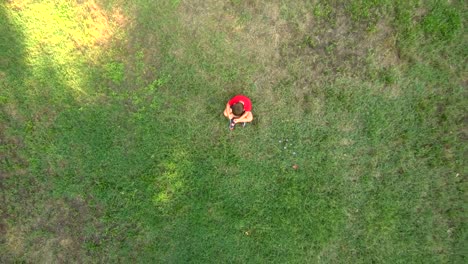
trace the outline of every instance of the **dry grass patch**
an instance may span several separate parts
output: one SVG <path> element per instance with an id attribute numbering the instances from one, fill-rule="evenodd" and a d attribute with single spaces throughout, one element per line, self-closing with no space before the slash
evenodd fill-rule
<path id="1" fill-rule="evenodd" d="M 373 29 L 369 29 L 352 21 L 343 6 L 336 7 L 334 13 L 325 17 L 317 16 L 305 11 L 312 7 L 307 3 L 297 3 L 285 5 L 280 1 L 270 1 L 266 3 L 259 1 L 233 1 L 229 2 L 209 1 L 192 2 L 182 2 L 179 11 L 184 26 L 197 37 L 202 38 L 209 32 L 224 32 L 220 37 L 225 50 L 244 55 L 250 63 L 256 65 L 256 71 L 253 76 L 254 87 L 244 87 L 245 91 L 256 97 L 261 98 L 259 114 L 267 114 L 262 110 L 272 105 L 291 104 L 299 107 L 292 107 L 291 115 L 298 120 L 312 112 L 316 117 L 324 113 L 320 87 L 333 80 L 334 76 L 354 78 L 367 78 L 366 72 L 361 69 L 371 66 L 376 71 L 389 69 L 401 64 L 396 46 L 395 32 L 386 19 L 382 19 Z M 216 52 L 212 43 L 205 39 L 199 48 L 208 53 Z M 397 85 L 390 83 L 385 88 L 393 98 L 399 94 Z M 175 51 L 178 57 L 183 57 L 183 48 Z M 375 64 L 370 65 L 369 57 Z"/>
<path id="2" fill-rule="evenodd" d="M 23 258 L 23 256 L 28 256 L 28 260 L 40 263 L 65 263 L 71 261 L 83 261 L 86 254 L 84 244 L 87 240 L 96 240 L 93 237 L 86 233 L 85 228 L 97 224 L 92 216 L 93 215 L 85 200 L 78 198 L 66 199 L 49 200 L 44 206 L 41 211 L 35 211 L 31 208 L 31 212 L 21 212 L 21 214 L 35 214 L 35 216 L 30 218 L 26 217 L 22 220 L 15 223 L 6 224 L 6 228 L 4 246 L 8 251 L 7 257 L 18 260 Z M 27 202 L 31 206 L 35 201 L 31 200 Z M 33 197 L 22 197 L 30 200 Z"/>

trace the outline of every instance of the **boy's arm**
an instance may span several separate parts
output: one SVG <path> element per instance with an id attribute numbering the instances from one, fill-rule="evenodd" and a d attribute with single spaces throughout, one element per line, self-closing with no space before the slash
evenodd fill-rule
<path id="1" fill-rule="evenodd" d="M 251 112 L 249 111 L 245 111 L 245 113 L 243 115 L 238 118 L 234 119 L 235 124 L 236 123 L 241 122 L 251 122 L 253 120 L 253 116 Z"/>
<path id="2" fill-rule="evenodd" d="M 226 105 L 226 107 L 224 111 L 229 119 L 232 119 L 234 116 L 231 111 L 231 108 L 228 102 Z"/>

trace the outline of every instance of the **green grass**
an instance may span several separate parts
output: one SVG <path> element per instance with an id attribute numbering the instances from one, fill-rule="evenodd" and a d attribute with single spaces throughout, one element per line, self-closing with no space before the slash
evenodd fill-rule
<path id="1" fill-rule="evenodd" d="M 235 1 L 121 1 L 115 0 L 68 2 L 51 0 L 43 1 L 11 1 L 0 6 L 0 262 L 135 262 L 336 263 L 464 263 L 466 242 L 466 168 L 463 158 L 466 151 L 466 40 L 464 36 L 466 5 L 461 1 L 349 1 L 348 5 L 332 1 Z M 254 123 L 229 133 L 222 111 L 227 100 L 239 92 L 252 97 Z"/>

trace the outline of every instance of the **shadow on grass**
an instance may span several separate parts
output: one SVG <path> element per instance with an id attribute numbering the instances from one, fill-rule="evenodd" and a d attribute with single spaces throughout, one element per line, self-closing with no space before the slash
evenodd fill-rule
<path id="1" fill-rule="evenodd" d="M 5 246 L 7 234 L 7 228 L 6 221 L 8 216 L 7 203 L 7 193 L 5 182 L 7 177 L 14 177 L 14 174 L 18 167 L 25 167 L 25 160 L 18 155 L 17 149 L 22 143 L 20 138 L 9 134 L 12 128 L 20 120 L 13 101 L 16 101 L 17 93 L 11 92 L 15 86 L 22 86 L 23 77 L 26 73 L 27 69 L 24 59 L 24 46 L 23 41 L 24 37 L 21 32 L 10 19 L 3 4 L 0 5 L 0 147 L 0 246 L 0 262 L 7 262 L 9 253 Z"/>
<path id="2" fill-rule="evenodd" d="M 26 66 L 25 60 L 24 37 L 21 31 L 9 17 L 4 5 L 2 4 L 0 8 L 0 80 L 2 80 L 2 86 L 6 87 L 6 81 L 10 82 L 21 83 L 25 74 L 27 74 L 28 70 Z"/>
<path id="3" fill-rule="evenodd" d="M 13 185 L 6 183 L 7 179 L 12 182 L 18 177 L 23 177 L 27 166 L 27 162 L 20 152 L 24 146 L 23 139 L 14 133 L 24 127 L 24 118 L 19 111 L 18 107 L 24 100 L 17 89 L 23 87 L 24 83 L 24 77 L 29 71 L 25 62 L 25 58 L 24 37 L 21 31 L 10 18 L 4 4 L 0 4 L 0 9 L 0 146 L 1 144 L 0 153 L 0 262 L 8 262 L 14 260 L 14 251 L 10 246 L 11 241 L 10 236 L 10 231 L 7 225 L 7 219 L 15 219 L 11 215 L 11 210 L 8 209 L 8 204 L 18 206 L 18 201 L 11 201 L 16 200 L 9 189 Z"/>
<path id="4" fill-rule="evenodd" d="M 68 215 L 70 211 L 77 207 L 68 202 L 56 200 L 50 196 L 48 182 L 52 175 L 46 168 L 48 156 L 47 151 L 50 141 L 47 130 L 52 124 L 54 108 L 50 98 L 57 95 L 53 90 L 64 85 L 57 70 L 57 66 L 45 55 L 42 62 L 43 68 L 32 68 L 27 61 L 30 56 L 26 47 L 27 37 L 22 27 L 22 22 L 18 15 L 19 9 L 14 9 L 8 4 L 1 3 L 0 8 L 0 262 L 4 263 L 40 260 L 47 262 L 61 260 L 56 256 L 52 256 L 51 247 L 43 245 L 50 242 L 53 248 L 65 242 L 72 251 L 65 254 L 68 259 L 74 259 L 73 244 L 64 232 L 63 226 L 69 227 L 73 230 L 81 227 L 61 222 L 61 215 Z M 33 72 L 41 74 L 40 80 Z"/>

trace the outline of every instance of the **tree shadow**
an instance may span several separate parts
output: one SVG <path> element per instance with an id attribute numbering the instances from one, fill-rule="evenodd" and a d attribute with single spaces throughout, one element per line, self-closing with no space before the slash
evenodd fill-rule
<path id="1" fill-rule="evenodd" d="M 12 93 L 14 87 L 22 84 L 23 78 L 27 71 L 25 60 L 24 37 L 22 33 L 10 19 L 3 5 L 0 5 L 0 116 L 1 120 L 0 125 L 0 142 L 4 144 L 8 144 L 5 133 L 8 121 L 12 121 L 15 114 L 8 107 L 10 100 L 9 96 L 16 96 L 16 93 Z M 0 152 L 0 168 L 4 170 L 11 161 L 6 157 L 5 153 Z M 0 172 L 0 180 L 3 175 L 4 177 L 4 172 Z M 4 149 L 0 149 L 3 151 L 8 151 Z"/>
<path id="2" fill-rule="evenodd" d="M 27 47 L 28 36 L 16 15 L 22 10 L 1 2 L 0 7 L 0 263 L 31 261 L 27 256 L 39 249 L 44 238 L 29 236 L 34 233 L 45 232 L 46 225 L 53 216 L 49 215 L 51 208 L 55 208 L 55 215 L 60 215 L 63 211 L 60 206 L 53 206 L 54 200 L 49 194 L 50 188 L 47 184 L 49 175 L 46 169 L 47 155 L 40 155 L 49 145 L 50 141 L 45 129 L 53 123 L 53 116 L 48 109 L 53 109 L 50 98 L 54 96 L 53 91 L 55 87 L 65 87 L 58 71 L 58 66 L 45 55 L 40 67 L 33 68 L 28 60 L 30 56 Z M 43 79 L 38 79 L 34 74 L 41 74 Z M 44 254 L 41 259 L 47 259 Z"/>
<path id="3" fill-rule="evenodd" d="M 0 5 L 0 77 L 4 91 L 6 84 L 12 82 L 21 84 L 24 76 L 28 71 L 25 60 L 24 36 L 22 32 L 14 22 L 10 18 L 6 10 L 4 5 Z"/>
<path id="4" fill-rule="evenodd" d="M 23 143 L 21 138 L 10 134 L 11 129 L 18 127 L 18 122 L 22 119 L 16 108 L 15 103 L 20 95 L 14 92 L 15 87 L 19 87 L 23 85 L 23 79 L 28 70 L 26 66 L 25 58 L 24 37 L 22 33 L 10 18 L 5 8 L 4 4 L 0 4 L 0 144 L 2 147 L 0 149 L 0 253 L 0 262 L 7 262 L 10 257 L 6 250 L 7 234 L 8 231 L 6 222 L 8 215 L 8 202 L 6 184 L 6 179 L 12 177 L 19 172 L 23 173 L 23 169 L 17 170 L 18 167 L 22 168 L 26 166 L 26 162 L 19 154 L 17 149 L 21 147 Z"/>

